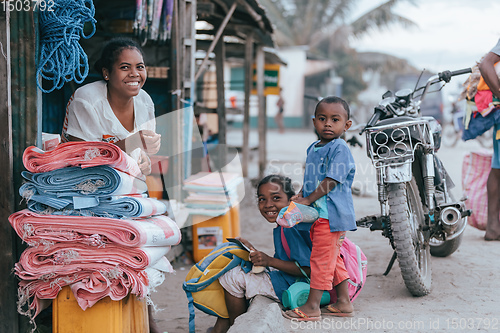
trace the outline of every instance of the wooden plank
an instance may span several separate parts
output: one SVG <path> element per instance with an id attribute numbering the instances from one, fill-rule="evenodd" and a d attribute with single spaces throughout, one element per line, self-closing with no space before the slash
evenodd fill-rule
<path id="1" fill-rule="evenodd" d="M 225 103 L 224 71 L 225 55 L 225 43 L 221 37 L 215 47 L 216 63 L 217 105 L 218 123 L 219 130 L 218 135 L 219 142 L 218 147 L 218 169 L 222 170 L 222 168 L 226 166 L 227 152 L 226 140 L 227 132 L 226 114 Z"/>
<path id="2" fill-rule="evenodd" d="M 24 181 L 20 174 L 24 169 L 22 158 L 25 148 L 41 142 L 41 120 L 38 112 L 40 105 L 40 97 L 36 84 L 36 67 L 35 54 L 36 44 L 35 13 L 31 11 L 12 11 L 9 16 L 10 34 L 11 88 L 12 168 L 12 184 L 13 188 L 12 197 L 14 201 L 13 211 L 17 211 L 25 207 L 17 191 Z M 14 253 L 16 260 L 26 246 L 19 237 L 14 236 Z M 19 331 L 27 331 L 31 328 L 26 316 L 18 316 Z"/>
<path id="3" fill-rule="evenodd" d="M 235 1 L 227 13 L 224 19 L 218 29 L 213 41 L 212 42 L 197 72 L 196 72 L 194 80 L 197 81 L 198 79 L 205 69 L 206 64 L 208 63 L 208 59 L 210 55 L 210 54 L 215 48 L 215 47 L 222 35 L 226 26 L 231 18 L 235 10 L 237 5 L 237 1 Z"/>
<path id="4" fill-rule="evenodd" d="M 10 71 L 11 67 L 10 54 L 10 19 L 8 11 L 0 11 L 0 120 L 0 138 L 1 142 L 0 149 L 0 182 L 3 184 L 0 193 L 0 218 L 2 222 L 0 225 L 0 251 L 2 254 L 0 257 L 0 310 L 0 332 L 18 332 L 19 328 L 17 317 L 16 306 L 17 296 L 16 298 L 17 283 L 11 272 L 15 262 L 15 234 L 7 219 L 14 209 L 14 203 L 13 170 L 12 129 L 11 90 L 11 78 Z"/>
<path id="5" fill-rule="evenodd" d="M 245 47 L 245 58 L 244 69 L 245 73 L 244 92 L 244 111 L 243 132 L 242 165 L 242 169 L 243 177 L 248 177 L 249 149 L 250 116 L 250 95 L 252 87 L 253 65 L 253 35 L 250 31 L 247 35 Z"/>
<path id="6" fill-rule="evenodd" d="M 171 88 L 173 92 L 172 99 L 172 116 L 164 119 L 169 119 L 167 126 L 172 138 L 177 138 L 169 143 L 172 151 L 168 175 L 165 179 L 165 187 L 169 198 L 180 201 L 182 197 L 182 191 L 181 186 L 183 178 L 183 160 L 182 147 L 183 143 L 182 134 L 182 112 L 178 111 L 182 108 L 181 96 L 182 86 L 183 68 L 182 57 L 183 59 L 182 46 L 182 37 L 184 20 L 180 16 L 180 11 L 183 6 L 184 0 L 174 0 L 174 5 L 173 12 L 179 15 L 173 15 L 172 21 L 171 54 L 172 67 L 171 74 Z"/>
<path id="7" fill-rule="evenodd" d="M 266 133 L 267 129 L 266 122 L 266 111 L 264 91 L 264 68 L 265 64 L 264 51 L 262 45 L 259 45 L 257 49 L 256 60 L 257 82 L 258 108 L 259 106 L 258 122 L 259 144 L 259 179 L 262 179 L 264 176 L 264 172 L 267 164 L 266 147 Z"/>

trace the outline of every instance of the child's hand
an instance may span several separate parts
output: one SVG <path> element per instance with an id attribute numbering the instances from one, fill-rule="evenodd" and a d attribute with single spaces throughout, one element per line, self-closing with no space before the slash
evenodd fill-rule
<path id="1" fill-rule="evenodd" d="M 254 249 L 253 245 L 248 241 L 247 240 L 240 237 L 236 237 L 236 239 L 237 239 L 242 243 L 248 248 L 250 249 Z"/>
<path id="2" fill-rule="evenodd" d="M 261 266 L 265 267 L 270 266 L 270 263 L 272 258 L 263 252 L 255 250 L 251 252 L 250 253 L 250 260 L 253 264 L 255 266 Z"/>
<path id="3" fill-rule="evenodd" d="M 300 197 L 295 200 L 292 199 L 293 202 L 304 205 L 309 206 L 311 203 L 309 199 L 308 198 L 308 197 L 305 198 L 301 196 L 302 197 Z"/>
<path id="4" fill-rule="evenodd" d="M 303 193 L 299 193 L 291 197 L 290 201 L 297 202 L 298 199 L 303 197 L 302 194 Z"/>

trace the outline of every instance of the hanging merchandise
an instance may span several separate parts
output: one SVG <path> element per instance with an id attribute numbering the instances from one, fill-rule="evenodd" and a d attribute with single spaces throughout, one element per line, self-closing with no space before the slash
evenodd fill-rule
<path id="1" fill-rule="evenodd" d="M 52 82 L 52 87 L 47 89 L 43 88 L 40 79 L 37 80 L 37 85 L 43 92 L 48 93 L 56 89 L 62 88 L 65 83 L 71 81 L 81 84 L 87 76 L 89 71 L 88 58 L 83 49 L 79 43 L 80 36 L 87 39 L 93 36 L 96 28 L 95 26 L 96 20 L 94 19 L 95 9 L 92 0 L 55 0 L 51 11 L 39 11 L 40 42 L 40 57 L 37 70 L 37 76 Z M 85 35 L 84 30 L 84 26 L 87 22 L 92 24 L 92 30 L 90 34 Z"/>
<path id="2" fill-rule="evenodd" d="M 165 41 L 171 37 L 172 13 L 173 15 L 173 0 L 163 0 L 163 9 L 161 26 L 160 35 L 160 39 L 161 41 Z"/>
<path id="3" fill-rule="evenodd" d="M 137 35 L 140 40 L 142 45 L 145 45 L 148 40 L 159 41 L 165 41 L 170 38 L 172 16 L 173 10 L 173 0 L 137 0 L 136 5 L 136 11 L 134 25 L 135 34 Z"/>

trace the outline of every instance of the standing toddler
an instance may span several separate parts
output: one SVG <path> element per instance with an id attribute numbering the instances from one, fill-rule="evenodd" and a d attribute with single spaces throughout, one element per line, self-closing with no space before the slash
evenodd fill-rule
<path id="1" fill-rule="evenodd" d="M 319 213 L 319 219 L 315 221 L 311 229 L 312 248 L 310 261 L 311 267 L 310 292 L 306 303 L 302 306 L 282 313 L 286 318 L 301 321 L 319 321 L 322 315 L 345 316 L 353 316 L 353 307 L 350 301 L 348 291 L 348 280 L 349 276 L 340 255 L 340 248 L 347 231 L 356 231 L 356 224 L 351 189 L 355 171 L 355 164 L 351 153 L 345 141 L 339 137 L 347 131 L 352 124 L 349 107 L 346 101 L 338 97 L 327 97 L 319 102 L 316 106 L 313 121 L 319 140 L 310 145 L 308 149 L 302 191 L 296 196 L 292 198 L 294 202 L 315 207 Z M 325 290 L 331 290 L 333 286 L 336 290 L 338 298 L 337 302 L 320 309 L 321 296 Z"/>

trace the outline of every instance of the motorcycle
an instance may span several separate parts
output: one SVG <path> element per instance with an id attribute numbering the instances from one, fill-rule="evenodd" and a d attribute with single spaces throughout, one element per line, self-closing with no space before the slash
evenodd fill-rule
<path id="1" fill-rule="evenodd" d="M 403 89 L 395 93 L 387 92 L 362 130 L 359 134 L 366 133 L 366 145 L 367 153 L 376 170 L 378 197 L 381 211 L 379 215 L 367 216 L 357 221 L 358 226 L 382 231 L 382 235 L 388 238 L 394 251 L 384 275 L 388 274 L 397 258 L 405 285 L 413 296 L 423 296 L 429 294 L 431 289 L 431 255 L 441 257 L 449 256 L 458 249 L 471 212 L 465 208 L 464 199 L 456 201 L 450 191 L 454 184 L 436 154 L 440 147 L 441 137 L 441 126 L 433 117 L 421 116 L 420 105 L 431 88 L 441 89 L 453 76 L 470 73 L 472 69 L 469 68 L 452 72 L 445 71 L 429 78 L 424 86 L 419 87 L 417 82 L 415 89 Z"/>

